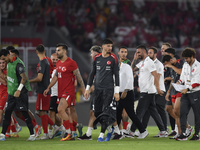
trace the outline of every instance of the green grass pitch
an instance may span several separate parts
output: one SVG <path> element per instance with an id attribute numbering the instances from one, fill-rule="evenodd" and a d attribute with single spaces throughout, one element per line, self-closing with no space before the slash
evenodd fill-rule
<path id="1" fill-rule="evenodd" d="M 128 138 L 124 138 L 121 140 L 112 140 L 108 142 L 97 142 L 97 138 L 99 134 L 100 130 L 99 126 L 98 129 L 93 131 L 92 136 L 93 140 L 91 141 L 80 141 L 76 139 L 75 141 L 65 141 L 61 142 L 59 138 L 56 138 L 48 140 L 26 141 L 26 140 L 29 136 L 28 128 L 24 126 L 21 132 L 19 132 L 19 138 L 9 138 L 5 140 L 7 141 L 0 141 L 0 150 L 130 150 L 183 150 L 196 150 L 200 149 L 200 141 L 178 141 L 167 138 L 154 138 L 153 136 L 157 134 L 158 132 L 158 128 L 153 126 L 151 126 L 147 128 L 147 129 L 149 133 L 148 137 L 144 139 L 140 139 L 134 138 L 135 139 Z M 83 129 L 83 133 L 85 133 L 88 127 L 84 127 Z M 0 130 L 2 129 L 0 126 Z"/>

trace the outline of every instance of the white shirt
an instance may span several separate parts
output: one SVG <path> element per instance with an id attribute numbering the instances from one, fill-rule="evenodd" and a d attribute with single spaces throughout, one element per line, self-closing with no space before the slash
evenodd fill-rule
<path id="1" fill-rule="evenodd" d="M 157 73 L 160 74 L 159 85 L 160 91 L 161 89 L 164 93 L 166 91 L 164 83 L 164 67 L 162 63 L 156 58 L 154 61 L 154 62 L 156 69 Z"/>
<path id="2" fill-rule="evenodd" d="M 130 65 L 122 63 L 121 64 L 119 74 L 120 83 L 119 92 L 123 92 L 125 89 L 132 90 L 133 90 L 133 84 L 134 82 L 132 69 L 131 69 Z"/>
<path id="3" fill-rule="evenodd" d="M 150 73 L 157 70 L 156 69 L 154 62 L 152 61 L 154 60 L 152 60 L 147 56 L 144 60 L 137 64 L 136 67 L 139 68 L 139 83 L 140 93 L 147 93 L 151 94 L 152 93 L 156 93 L 156 89 L 154 85 L 154 76 Z"/>
<path id="4" fill-rule="evenodd" d="M 193 63 L 191 67 L 187 62 L 184 63 L 180 77 L 179 81 L 180 83 L 184 83 L 185 86 L 191 90 L 186 93 L 191 93 L 197 91 L 199 91 L 200 90 L 200 86 L 198 86 L 194 88 L 191 86 L 195 84 L 195 83 L 200 84 L 200 63 L 195 59 L 194 63 Z"/>
<path id="5" fill-rule="evenodd" d="M 58 96 L 58 86 L 57 81 L 54 85 L 54 86 L 51 87 L 51 97 L 54 96 Z M 50 83 L 51 81 L 54 76 L 56 72 L 56 69 L 54 69 L 52 74 L 52 78 L 50 79 Z"/>

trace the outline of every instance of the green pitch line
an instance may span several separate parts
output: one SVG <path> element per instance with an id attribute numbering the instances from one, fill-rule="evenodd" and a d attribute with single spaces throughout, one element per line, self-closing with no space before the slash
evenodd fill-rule
<path id="1" fill-rule="evenodd" d="M 11 150 L 67 150 L 120 150 L 172 150 L 189 150 L 196 149 L 196 150 L 200 148 L 200 141 L 178 141 L 167 138 L 154 138 L 153 136 L 157 134 L 159 132 L 157 127 L 151 126 L 147 128 L 147 129 L 149 133 L 148 137 L 144 139 L 140 139 L 134 138 L 135 139 L 128 138 L 124 138 L 121 140 L 112 140 L 108 142 L 100 142 L 102 143 L 97 142 L 97 139 L 100 131 L 100 127 L 98 127 L 98 129 L 93 131 L 92 136 L 93 140 L 91 141 L 80 141 L 76 139 L 75 141 L 65 141 L 61 142 L 59 138 L 56 138 L 48 140 L 26 141 L 26 140 L 29 136 L 28 128 L 27 127 L 23 127 L 21 132 L 19 132 L 19 138 L 9 138 L 5 140 L 7 141 L 0 141 L 0 149 Z M 83 133 L 85 133 L 88 127 L 84 127 L 83 129 Z M 2 128 L 0 126 L 0 132 Z"/>

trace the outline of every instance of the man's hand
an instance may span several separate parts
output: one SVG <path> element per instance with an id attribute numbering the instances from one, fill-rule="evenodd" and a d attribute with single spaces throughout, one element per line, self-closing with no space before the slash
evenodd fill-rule
<path id="1" fill-rule="evenodd" d="M 167 68 L 171 68 L 174 67 L 170 64 L 167 64 L 166 63 L 165 68 L 169 67 Z"/>
<path id="2" fill-rule="evenodd" d="M 49 88 L 47 88 L 43 93 L 43 94 L 46 98 L 48 91 L 49 93 Z"/>
<path id="3" fill-rule="evenodd" d="M 85 97 L 85 90 L 86 92 L 85 88 L 83 89 L 82 90 L 82 94 L 85 99 L 89 99 Z"/>
<path id="4" fill-rule="evenodd" d="M 157 91 L 160 96 L 161 96 L 165 93 L 159 89 L 161 88 L 157 88 Z"/>
<path id="5" fill-rule="evenodd" d="M 89 94 L 89 90 L 85 90 L 84 96 L 86 100 L 87 98 L 88 100 Z"/>
<path id="6" fill-rule="evenodd" d="M 170 93 L 168 92 L 167 92 L 165 97 L 166 101 L 169 101 L 169 97 Z"/>
<path id="7" fill-rule="evenodd" d="M 138 58 L 138 53 L 136 51 L 134 55 L 134 60 L 137 60 Z"/>
<path id="8" fill-rule="evenodd" d="M 181 94 L 186 94 L 188 91 L 188 89 L 183 89 L 185 90 L 182 90 Z"/>
<path id="9" fill-rule="evenodd" d="M 123 99 L 127 96 L 127 92 L 123 92 L 121 95 L 121 99 Z"/>
<path id="10" fill-rule="evenodd" d="M 114 95 L 115 101 L 119 101 L 120 97 L 119 99 L 119 93 L 115 93 Z"/>
<path id="11" fill-rule="evenodd" d="M 18 90 L 14 93 L 14 97 L 19 97 L 21 92 L 22 91 Z"/>

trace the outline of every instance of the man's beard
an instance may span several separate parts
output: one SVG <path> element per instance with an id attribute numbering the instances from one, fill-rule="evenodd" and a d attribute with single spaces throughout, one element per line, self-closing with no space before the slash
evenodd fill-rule
<path id="1" fill-rule="evenodd" d="M 111 52 L 107 52 L 107 54 L 111 54 Z"/>

